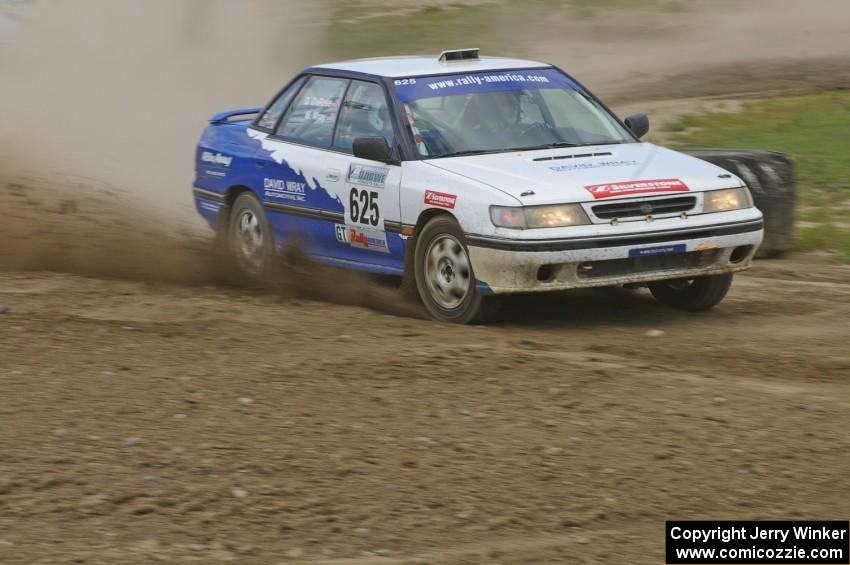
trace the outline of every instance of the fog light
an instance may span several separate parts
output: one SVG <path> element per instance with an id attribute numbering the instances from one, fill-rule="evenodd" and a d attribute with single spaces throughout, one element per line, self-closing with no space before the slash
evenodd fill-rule
<path id="1" fill-rule="evenodd" d="M 538 269 L 537 274 L 537 280 L 541 282 L 548 282 L 552 280 L 554 275 L 554 270 L 552 265 L 543 265 Z"/>
<path id="2" fill-rule="evenodd" d="M 730 261 L 733 263 L 739 263 L 745 260 L 749 255 L 752 249 L 752 246 L 739 246 L 734 249 L 730 257 Z"/>

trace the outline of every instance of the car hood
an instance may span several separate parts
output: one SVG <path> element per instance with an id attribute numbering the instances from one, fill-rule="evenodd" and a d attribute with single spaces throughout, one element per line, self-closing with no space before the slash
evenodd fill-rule
<path id="1" fill-rule="evenodd" d="M 629 143 L 627 144 L 592 146 L 490 154 L 427 160 L 431 165 L 486 184 L 512 195 L 526 205 L 579 202 L 628 197 L 655 196 L 673 192 L 694 192 L 743 186 L 743 182 L 737 177 L 714 165 L 690 156 L 647 143 Z"/>

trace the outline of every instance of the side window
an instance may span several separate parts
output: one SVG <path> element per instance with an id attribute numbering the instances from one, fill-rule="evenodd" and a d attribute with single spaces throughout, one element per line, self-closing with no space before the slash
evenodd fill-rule
<path id="1" fill-rule="evenodd" d="M 313 76 L 301 91 L 290 107 L 276 132 L 279 136 L 313 146 L 326 147 L 331 145 L 335 123 L 345 90 L 349 80 L 329 77 Z"/>
<path id="2" fill-rule="evenodd" d="M 341 111 L 333 146 L 342 151 L 351 153 L 354 139 L 358 137 L 384 137 L 391 147 L 393 143 L 394 137 L 390 114 L 383 89 L 378 84 L 354 80 L 350 87 Z"/>
<path id="3" fill-rule="evenodd" d="M 285 111 L 290 102 L 306 79 L 305 77 L 301 77 L 282 92 L 275 102 L 270 106 L 257 122 L 257 126 L 265 129 L 272 130 L 276 127 L 278 121 Z"/>

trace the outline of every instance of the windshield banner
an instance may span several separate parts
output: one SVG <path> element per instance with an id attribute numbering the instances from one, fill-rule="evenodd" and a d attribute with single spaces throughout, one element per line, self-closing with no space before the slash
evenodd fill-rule
<path id="1" fill-rule="evenodd" d="M 562 89 L 579 90 L 578 85 L 553 67 L 543 69 L 530 69 L 482 72 L 398 79 L 394 81 L 398 98 L 403 103 L 428 98 L 477 93 L 531 89 Z"/>

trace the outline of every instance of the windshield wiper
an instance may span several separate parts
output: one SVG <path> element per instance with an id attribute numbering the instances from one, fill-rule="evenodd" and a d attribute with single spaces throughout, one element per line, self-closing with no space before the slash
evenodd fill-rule
<path id="1" fill-rule="evenodd" d="M 442 154 L 433 156 L 438 158 L 449 157 L 468 156 L 473 155 L 477 155 L 500 152 L 506 150 L 496 149 L 490 149 L 486 150 L 465 150 Z"/>
<path id="2" fill-rule="evenodd" d="M 433 156 L 438 158 L 465 156 L 498 153 L 526 151 L 540 150 L 556 148 L 579 147 L 583 147 L 597 145 L 612 145 L 625 143 L 625 141 L 602 141 L 604 142 L 590 143 L 555 142 L 548 144 L 533 146 L 497 149 L 477 150 L 465 150 Z"/>
<path id="3" fill-rule="evenodd" d="M 571 147 L 583 147 L 607 145 L 616 145 L 626 143 L 626 141 L 608 140 L 609 141 L 604 141 L 585 143 L 580 143 L 558 142 L 541 146 L 523 148 L 520 150 L 546 149 L 550 148 Z"/>
<path id="4" fill-rule="evenodd" d="M 554 143 L 532 146 L 521 147 L 507 148 L 499 151 L 507 152 L 528 151 L 550 149 L 554 148 L 577 147 L 581 146 L 581 144 L 572 143 L 568 142 L 554 142 Z"/>
<path id="5" fill-rule="evenodd" d="M 626 140 L 620 140 L 618 141 L 612 140 L 610 141 L 604 141 L 588 143 L 580 144 L 576 146 L 581 146 L 585 147 L 589 146 L 606 145 L 617 145 L 626 143 L 630 142 Z"/>
<path id="6" fill-rule="evenodd" d="M 563 142 L 554 142 L 540 147 L 547 148 L 571 147 L 581 146 L 580 144 L 561 141 Z"/>

